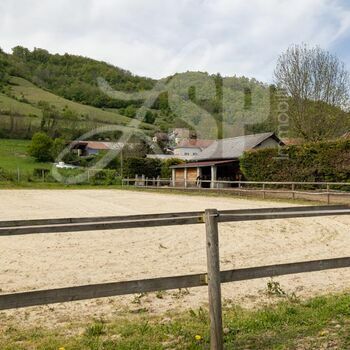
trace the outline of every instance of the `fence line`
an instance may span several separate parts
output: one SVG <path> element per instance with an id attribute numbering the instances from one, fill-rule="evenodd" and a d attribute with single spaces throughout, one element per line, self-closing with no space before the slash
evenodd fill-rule
<path id="1" fill-rule="evenodd" d="M 97 284 L 6 294 L 0 295 L 0 310 L 38 305 L 121 295 L 171 289 L 196 287 L 208 285 L 211 339 L 211 349 L 223 350 L 221 290 L 221 283 L 248 280 L 259 278 L 350 267 L 350 257 L 346 257 L 263 266 L 220 271 L 218 227 L 218 223 L 257 220 L 264 220 L 341 215 L 350 215 L 350 208 L 346 206 L 308 206 L 306 207 L 294 207 L 229 210 L 219 212 L 215 209 L 208 209 L 200 212 L 153 214 L 145 215 L 117 216 L 90 218 L 74 218 L 31 220 L 21 220 L 0 222 L 0 236 L 18 235 L 59 232 L 68 232 L 167 226 L 173 225 L 206 224 L 207 273 L 189 275 Z"/>
<path id="2" fill-rule="evenodd" d="M 313 195 L 322 197 L 326 197 L 327 204 L 330 204 L 331 200 L 331 196 L 339 196 L 350 197 L 350 182 L 346 183 L 334 182 L 275 182 L 267 181 L 263 182 L 255 181 L 233 181 L 217 180 L 181 181 L 174 181 L 167 179 L 151 179 L 143 177 L 142 178 L 122 179 L 122 186 L 131 186 L 147 188 L 167 188 L 187 190 L 194 190 L 229 191 L 241 194 L 246 193 L 261 193 L 263 198 L 265 199 L 267 194 L 291 194 L 291 199 L 295 200 L 297 195 Z M 297 186 L 320 186 L 319 192 L 315 192 L 318 190 L 305 190 L 297 189 Z M 348 188 L 349 192 L 331 189 L 335 187 L 343 187 Z M 291 189 L 281 188 L 267 188 L 267 186 L 276 186 L 280 187 L 291 186 Z M 212 185 L 214 186 L 202 187 L 203 184 Z M 245 187 L 253 185 L 261 187 Z M 325 190 L 321 190 L 323 186 Z"/>
<path id="3" fill-rule="evenodd" d="M 0 310 L 33 306 L 98 298 L 150 292 L 183 288 L 188 288 L 199 287 L 208 285 L 208 274 L 204 272 L 196 274 L 169 277 L 165 277 L 118 282 L 95 284 L 71 287 L 6 294 L 0 294 Z M 221 283 L 225 283 L 272 277 L 286 275 L 350 267 L 350 257 L 337 258 L 282 264 L 271 265 L 256 267 L 220 271 Z"/>

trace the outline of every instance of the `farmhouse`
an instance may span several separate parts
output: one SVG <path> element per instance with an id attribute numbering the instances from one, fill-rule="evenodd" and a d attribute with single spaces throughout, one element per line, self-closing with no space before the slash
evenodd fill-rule
<path id="1" fill-rule="evenodd" d="M 210 140 L 198 139 L 192 138 L 194 139 L 188 139 L 180 141 L 173 149 L 168 149 L 169 154 L 148 154 L 146 158 L 160 159 L 162 160 L 174 158 L 180 159 L 186 161 L 195 159 L 201 152 L 212 144 L 215 140 Z"/>
<path id="2" fill-rule="evenodd" d="M 86 156 L 95 155 L 101 152 L 101 151 L 118 150 L 122 149 L 124 146 L 124 144 L 120 142 L 111 142 L 91 141 L 74 141 L 73 143 L 72 150 L 74 150 L 78 155 L 83 157 Z"/>
<path id="3" fill-rule="evenodd" d="M 172 182 L 174 187 L 192 187 L 196 186 L 216 188 L 217 187 L 224 187 L 224 184 L 218 184 L 214 181 L 233 181 L 240 180 L 242 176 L 240 172 L 239 159 L 245 151 L 254 149 L 278 147 L 285 145 L 273 132 L 241 136 L 214 141 L 211 145 L 202 151 L 195 157 L 195 161 L 172 166 Z"/>
<path id="4" fill-rule="evenodd" d="M 189 158 L 187 159 L 192 159 L 198 156 L 202 151 L 208 147 L 213 143 L 214 143 L 214 140 L 192 139 L 188 139 L 190 140 L 184 140 L 179 143 L 174 149 L 174 156 L 175 158 L 179 158 L 184 157 L 184 159 Z"/>

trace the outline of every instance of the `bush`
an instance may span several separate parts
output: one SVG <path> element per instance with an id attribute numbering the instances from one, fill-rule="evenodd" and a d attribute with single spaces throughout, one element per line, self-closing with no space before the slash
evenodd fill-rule
<path id="1" fill-rule="evenodd" d="M 42 132 L 38 132 L 33 135 L 31 143 L 29 147 L 29 154 L 37 160 L 37 161 L 42 162 L 49 162 L 53 160 L 52 156 L 52 152 L 53 140 L 46 134 Z"/>
<path id="2" fill-rule="evenodd" d="M 14 181 L 16 177 L 14 173 L 12 173 L 0 167 L 0 181 Z"/>
<path id="3" fill-rule="evenodd" d="M 116 185 L 121 184 L 121 178 L 117 176 L 117 174 L 115 170 L 104 169 L 96 173 L 91 177 L 90 182 L 91 184 L 96 185 Z"/>
<path id="4" fill-rule="evenodd" d="M 283 154 L 287 157 L 280 157 L 278 149 L 264 149 L 245 152 L 240 161 L 241 170 L 248 181 L 291 181 L 302 182 L 307 181 L 326 182 L 345 182 L 350 181 L 350 140 L 340 140 L 336 141 L 311 143 L 295 146 L 283 147 Z"/>
<path id="5" fill-rule="evenodd" d="M 145 175 L 145 177 L 151 178 L 160 176 L 162 163 L 159 159 L 143 158 L 139 158 L 133 157 L 125 160 L 124 165 L 124 170 L 123 172 L 126 177 L 133 178 L 137 175 Z"/>
<path id="6" fill-rule="evenodd" d="M 162 162 L 161 173 L 161 178 L 170 178 L 172 175 L 172 171 L 170 168 L 170 166 L 179 164 L 184 162 L 183 160 L 175 158 L 172 158 L 165 160 Z"/>

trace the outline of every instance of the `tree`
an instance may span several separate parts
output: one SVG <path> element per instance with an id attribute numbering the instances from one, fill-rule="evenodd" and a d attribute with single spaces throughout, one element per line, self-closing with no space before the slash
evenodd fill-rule
<path id="1" fill-rule="evenodd" d="M 53 160 L 52 156 L 52 152 L 53 140 L 46 134 L 42 132 L 38 132 L 33 135 L 31 143 L 29 147 L 29 154 L 33 157 L 38 161 L 43 162 L 48 162 Z"/>
<path id="2" fill-rule="evenodd" d="M 349 106 L 349 74 L 346 69 L 344 64 L 337 57 L 326 51 L 318 47 L 310 48 L 306 45 L 296 45 L 291 47 L 285 52 L 280 55 L 274 74 L 277 86 L 280 90 L 287 98 L 289 106 L 288 114 L 290 121 L 290 125 L 295 135 L 309 141 L 314 141 L 332 138 L 338 136 L 345 131 L 350 124 L 348 115 L 346 112 Z"/>
<path id="3" fill-rule="evenodd" d="M 56 138 L 53 142 L 51 148 L 51 155 L 53 159 L 56 159 L 59 155 L 67 146 L 67 144 L 64 139 L 60 138 Z"/>

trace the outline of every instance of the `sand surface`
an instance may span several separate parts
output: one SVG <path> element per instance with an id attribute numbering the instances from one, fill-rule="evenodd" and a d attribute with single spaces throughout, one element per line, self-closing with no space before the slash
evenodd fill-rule
<path id="1" fill-rule="evenodd" d="M 0 238 L 0 293 L 14 292 L 97 283 L 206 272 L 205 233 L 203 225 L 73 233 L 42 234 Z M 227 209 L 290 206 L 289 204 L 239 199 L 165 194 L 112 190 L 1 190 L 0 195 L 0 220 L 118 215 L 203 210 L 207 208 Z M 336 257 L 350 256 L 350 217 L 315 218 L 220 224 L 221 269 L 227 269 Z M 207 287 L 189 289 L 189 294 L 170 291 L 163 294 L 150 293 L 144 297 L 127 296 L 28 308 L 0 313 L 0 321 L 12 319 L 30 324 L 36 323 L 55 324 L 72 320 L 95 317 L 108 317 L 125 312 L 163 312 L 169 310 L 196 307 L 207 303 Z M 323 293 L 350 289 L 350 268 L 330 271 L 304 274 L 275 278 L 286 292 L 302 297 Z M 268 302 L 272 299 L 266 295 L 267 279 L 251 281 L 223 284 L 222 291 L 225 302 L 232 301 L 248 307 Z"/>

